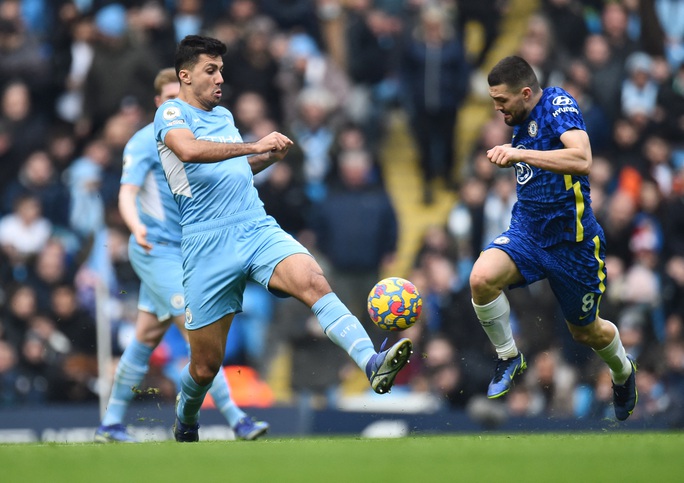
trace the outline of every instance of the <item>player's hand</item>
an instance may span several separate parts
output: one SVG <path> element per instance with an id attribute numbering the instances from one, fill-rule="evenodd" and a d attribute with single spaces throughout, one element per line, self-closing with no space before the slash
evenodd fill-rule
<path id="1" fill-rule="evenodd" d="M 134 230 L 133 234 L 137 243 L 147 252 L 151 251 L 152 247 L 153 247 L 151 243 L 147 241 L 146 237 L 147 235 L 147 229 L 145 225 L 141 224 Z"/>
<path id="2" fill-rule="evenodd" d="M 494 164 L 500 167 L 509 167 L 522 160 L 520 158 L 520 150 L 513 148 L 511 144 L 505 144 L 503 145 L 495 146 L 487 151 L 487 158 Z"/>
<path id="3" fill-rule="evenodd" d="M 278 132 L 274 131 L 261 139 L 256 143 L 259 150 L 259 154 L 264 153 L 275 152 L 283 150 L 288 148 L 294 144 L 288 137 Z"/>
<path id="4" fill-rule="evenodd" d="M 282 160 L 287 154 L 289 150 L 290 146 L 286 146 L 285 148 L 277 150 L 273 150 L 269 152 L 269 161 L 273 162 L 274 163 Z"/>

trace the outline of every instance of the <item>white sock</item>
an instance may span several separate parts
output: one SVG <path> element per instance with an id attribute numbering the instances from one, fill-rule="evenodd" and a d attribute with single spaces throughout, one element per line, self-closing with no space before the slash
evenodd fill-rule
<path id="1" fill-rule="evenodd" d="M 476 314 L 482 326 L 490 340 L 495 347 L 499 358 L 504 359 L 512 358 L 518 356 L 518 350 L 512 335 L 512 331 L 510 323 L 510 305 L 503 291 L 496 299 L 489 303 L 484 305 L 478 305 L 472 302 Z"/>
<path id="2" fill-rule="evenodd" d="M 631 362 L 627 359 L 625 349 L 620 339 L 618 329 L 615 325 L 608 321 L 615 329 L 615 335 L 612 341 L 605 348 L 598 350 L 594 350 L 601 358 L 609 366 L 613 382 L 618 385 L 624 384 L 631 374 L 632 370 Z"/>

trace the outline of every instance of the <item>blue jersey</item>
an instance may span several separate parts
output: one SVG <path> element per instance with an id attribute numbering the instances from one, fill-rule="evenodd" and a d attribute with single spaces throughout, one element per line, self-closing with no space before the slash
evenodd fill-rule
<path id="1" fill-rule="evenodd" d="M 215 163 L 183 163 L 164 143 L 165 136 L 171 129 L 190 129 L 197 140 L 226 143 L 241 143 L 242 139 L 230 111 L 219 105 L 210 111 L 198 109 L 179 99 L 173 99 L 165 102 L 156 112 L 154 123 L 155 136 L 160 157 L 171 190 L 180 209 L 181 217 L 180 223 L 183 227 L 204 221 L 222 219 L 240 213 L 261 208 L 263 205 L 254 186 L 252 172 L 246 155 Z"/>
<path id="2" fill-rule="evenodd" d="M 140 188 L 137 199 L 138 214 L 141 221 L 147 228 L 147 238 L 152 243 L 158 242 L 180 244 L 181 235 L 180 216 L 177 205 L 169 189 L 159 158 L 156 142 L 154 138 L 154 127 L 152 122 L 133 135 L 126 145 L 123 154 L 123 169 L 121 179 L 121 184 L 130 184 Z"/>
<path id="3" fill-rule="evenodd" d="M 579 242 L 596 235 L 600 230 L 591 208 L 590 192 L 588 177 L 558 174 L 520 162 L 515 165 L 517 184 L 517 201 L 513 209 L 511 225 L 519 225 L 543 247 L 548 247 L 563 241 L 572 241 Z M 565 148 L 559 137 L 567 131 L 574 129 L 587 130 L 576 101 L 564 90 L 558 87 L 551 87 L 543 90 L 541 98 L 524 122 L 514 128 L 512 143 L 515 148 L 545 151 Z"/>

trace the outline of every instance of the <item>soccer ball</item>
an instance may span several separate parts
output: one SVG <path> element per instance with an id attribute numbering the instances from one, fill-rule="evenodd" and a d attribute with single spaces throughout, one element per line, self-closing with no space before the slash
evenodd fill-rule
<path id="1" fill-rule="evenodd" d="M 405 330 L 413 325 L 419 317 L 422 309 L 422 298 L 414 285 L 410 281 L 397 277 L 389 277 L 378 282 L 369 293 L 367 308 L 372 321 L 380 328 L 384 330 L 397 331 Z"/>

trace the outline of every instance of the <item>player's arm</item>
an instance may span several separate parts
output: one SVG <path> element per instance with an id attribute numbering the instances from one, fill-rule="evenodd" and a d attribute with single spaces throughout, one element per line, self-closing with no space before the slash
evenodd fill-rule
<path id="1" fill-rule="evenodd" d="M 565 132 L 561 135 L 560 139 L 564 146 L 563 149 L 545 151 L 520 149 L 514 148 L 509 144 L 497 146 L 487 151 L 487 155 L 491 162 L 501 167 L 509 167 L 521 161 L 536 167 L 559 174 L 580 175 L 588 175 L 592 164 L 592 156 L 589 138 L 585 130 L 573 129 Z"/>
<path id="2" fill-rule="evenodd" d="M 213 163 L 227 160 L 235 157 L 268 154 L 273 151 L 287 150 L 293 143 L 287 136 L 277 132 L 273 132 L 255 142 L 249 143 L 224 143 L 201 140 L 196 139 L 193 133 L 188 129 L 172 129 L 165 134 L 164 142 L 183 163 Z"/>
<path id="3" fill-rule="evenodd" d="M 137 243 L 143 248 L 148 251 L 152 249 L 152 245 L 146 240 L 147 228 L 141 221 L 138 215 L 136 202 L 138 193 L 140 189 L 138 186 L 131 184 L 122 184 L 119 191 L 118 204 L 120 213 L 124 221 L 131 232 L 134 236 Z"/>

